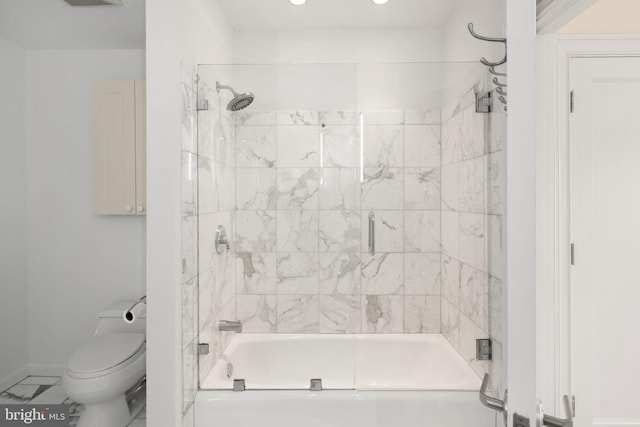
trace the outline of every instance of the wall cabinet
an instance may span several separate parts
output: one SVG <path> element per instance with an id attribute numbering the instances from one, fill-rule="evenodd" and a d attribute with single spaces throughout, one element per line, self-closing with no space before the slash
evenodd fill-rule
<path id="1" fill-rule="evenodd" d="M 93 209 L 95 214 L 110 215 L 146 215 L 146 102 L 145 81 L 129 81 L 97 81 L 93 83 L 93 98 L 92 102 L 93 116 Z"/>

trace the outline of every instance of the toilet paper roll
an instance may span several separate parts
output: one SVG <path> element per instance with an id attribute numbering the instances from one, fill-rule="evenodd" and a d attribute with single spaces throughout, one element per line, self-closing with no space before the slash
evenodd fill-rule
<path id="1" fill-rule="evenodd" d="M 135 305 L 131 310 L 126 311 L 123 315 L 124 322 L 130 324 L 136 322 L 137 318 L 146 313 L 146 303 L 140 303 Z"/>

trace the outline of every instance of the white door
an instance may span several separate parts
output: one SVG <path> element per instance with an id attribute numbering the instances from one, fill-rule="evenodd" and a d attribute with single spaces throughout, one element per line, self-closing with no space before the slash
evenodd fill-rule
<path id="1" fill-rule="evenodd" d="M 571 387 L 576 399 L 575 426 L 640 426 L 640 58 L 577 58 L 570 61 L 570 84 L 574 94 L 574 109 L 570 117 L 570 199 L 571 241 L 574 245 L 574 263 L 570 272 L 570 339 Z"/>

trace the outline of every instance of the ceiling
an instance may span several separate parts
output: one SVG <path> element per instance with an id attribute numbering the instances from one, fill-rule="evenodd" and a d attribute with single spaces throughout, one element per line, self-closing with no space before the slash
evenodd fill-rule
<path id="1" fill-rule="evenodd" d="M 558 33 L 565 34 L 640 34 L 640 1 L 636 0 L 600 0 L 571 21 L 559 30 Z"/>
<path id="2" fill-rule="evenodd" d="M 145 45 L 145 0 L 123 0 L 124 6 L 101 6 L 73 7 L 62 0 L 0 0 L 0 36 L 5 38 L 28 49 L 143 49 Z"/>
<path id="3" fill-rule="evenodd" d="M 286 0 L 219 0 L 221 6 L 233 28 L 237 30 L 257 30 L 326 29 L 330 28 L 353 29 L 397 28 L 429 28 L 440 27 L 446 20 L 452 11 L 462 1 L 458 0 L 390 0 L 386 5 L 376 5 L 370 0 L 308 0 L 304 6 L 293 6 Z"/>

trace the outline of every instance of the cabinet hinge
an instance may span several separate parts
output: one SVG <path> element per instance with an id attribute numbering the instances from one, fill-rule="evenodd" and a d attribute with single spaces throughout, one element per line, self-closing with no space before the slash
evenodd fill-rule
<path id="1" fill-rule="evenodd" d="M 573 113 L 574 111 L 574 91 L 570 91 L 570 112 Z"/>

